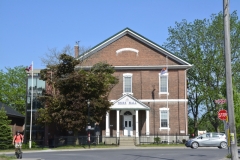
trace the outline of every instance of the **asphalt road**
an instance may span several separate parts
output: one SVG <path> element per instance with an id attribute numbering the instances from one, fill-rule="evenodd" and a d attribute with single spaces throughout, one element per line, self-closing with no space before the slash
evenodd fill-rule
<path id="1" fill-rule="evenodd" d="M 142 149 L 136 148 L 130 149 L 101 149 L 67 150 L 58 151 L 54 150 L 49 150 L 33 152 L 27 152 L 23 153 L 23 160 L 79 160 L 225 160 L 228 153 L 228 149 L 208 148 L 200 148 L 196 149 L 184 148 L 141 148 Z M 238 150 L 238 151 L 240 155 L 240 150 Z M 14 155 L 12 154 L 6 154 L 9 155 Z"/>

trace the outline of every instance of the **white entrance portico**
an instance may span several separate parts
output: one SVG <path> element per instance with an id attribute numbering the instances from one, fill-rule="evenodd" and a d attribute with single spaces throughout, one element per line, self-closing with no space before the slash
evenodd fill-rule
<path id="1" fill-rule="evenodd" d="M 144 120 L 146 124 L 146 135 L 149 135 L 149 112 L 150 108 L 149 107 L 132 96 L 128 94 L 126 94 L 117 100 L 113 102 L 113 104 L 110 108 L 111 110 L 115 110 L 116 112 L 116 136 L 119 137 L 121 131 L 121 136 L 134 136 L 139 137 L 139 111 L 141 110 L 145 110 L 146 115 Z M 110 136 L 110 115 L 108 111 L 106 114 L 106 136 Z"/>

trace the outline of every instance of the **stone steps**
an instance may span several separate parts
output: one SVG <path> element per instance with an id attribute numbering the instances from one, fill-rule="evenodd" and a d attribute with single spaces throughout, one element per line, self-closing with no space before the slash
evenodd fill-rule
<path id="1" fill-rule="evenodd" d="M 119 146 L 122 147 L 126 146 L 127 147 L 135 147 L 135 139 L 132 137 L 120 137 Z"/>

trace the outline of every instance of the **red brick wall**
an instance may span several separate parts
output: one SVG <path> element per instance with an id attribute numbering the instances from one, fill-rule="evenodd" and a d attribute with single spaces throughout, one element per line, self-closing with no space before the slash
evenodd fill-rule
<path id="1" fill-rule="evenodd" d="M 81 65 L 86 66 L 91 66 L 96 63 L 101 62 L 106 62 L 114 66 L 153 66 L 166 65 L 166 59 L 164 55 L 153 49 L 149 47 L 137 40 L 129 36 L 124 36 L 102 49 L 97 52 L 84 61 Z M 109 96 L 109 100 L 115 100 L 119 99 L 122 95 L 123 91 L 123 73 L 131 73 L 133 74 L 132 78 L 133 82 L 132 87 L 133 92 L 133 96 L 138 99 L 147 99 L 152 100 L 152 92 L 155 88 L 155 99 L 162 100 L 167 99 L 167 95 L 159 95 L 159 74 L 160 70 L 154 70 L 118 70 L 113 74 L 119 78 L 119 82 L 112 90 Z M 186 130 L 186 114 L 185 102 L 173 101 L 175 102 L 169 102 L 168 106 L 170 111 L 170 134 L 179 134 L 180 130 Z M 185 83 L 185 70 L 169 69 L 169 94 L 168 99 L 185 99 L 185 94 L 186 90 Z M 151 108 L 149 112 L 150 120 L 150 134 L 166 134 L 168 130 L 159 130 L 160 125 L 159 108 L 166 107 L 166 102 L 150 102 L 145 104 Z M 146 111 L 139 111 L 139 134 L 142 135 L 146 134 L 146 126 L 145 122 L 146 116 Z M 110 118 L 110 124 L 114 125 L 110 130 L 110 135 L 116 135 L 116 111 L 111 111 Z M 130 51 L 125 51 L 121 53 L 117 54 L 116 51 L 123 48 L 133 48 L 139 50 L 138 55 L 134 52 Z M 178 65 L 178 63 L 168 58 L 168 65 Z M 105 124 L 101 124 L 102 128 L 104 128 Z M 184 133 L 184 135 L 188 133 Z M 120 133 L 121 136 L 121 130 Z"/>
<path id="2" fill-rule="evenodd" d="M 161 55 L 157 51 L 150 48 L 144 44 L 129 36 L 124 36 L 106 47 L 99 51 L 82 63 L 83 66 L 90 66 L 96 63 L 101 62 L 106 62 L 114 66 L 147 66 L 164 65 L 166 64 L 166 60 L 165 56 Z M 138 56 L 135 52 L 129 51 L 125 51 L 121 53 L 117 54 L 116 51 L 123 48 L 133 48 L 139 50 Z M 177 65 L 177 63 L 169 59 L 168 60 L 168 65 Z"/>

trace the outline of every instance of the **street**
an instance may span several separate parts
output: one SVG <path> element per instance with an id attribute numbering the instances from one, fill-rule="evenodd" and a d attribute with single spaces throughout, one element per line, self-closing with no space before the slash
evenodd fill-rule
<path id="1" fill-rule="evenodd" d="M 127 149 L 94 149 L 64 150 L 48 150 L 32 152 L 27 152 L 23 153 L 23 159 L 36 160 L 36 159 L 40 160 L 67 160 L 65 159 L 74 160 L 80 160 L 78 159 L 85 160 L 112 160 L 110 159 L 119 160 L 155 160 L 153 159 L 160 160 L 216 160 L 224 160 L 228 153 L 228 149 L 208 148 L 191 149 L 189 148 L 160 148 L 156 149 L 148 148 L 139 148 L 135 147 L 137 148 Z M 5 154 L 10 156 L 12 154 Z M 240 153 L 240 150 L 237 151 Z"/>

